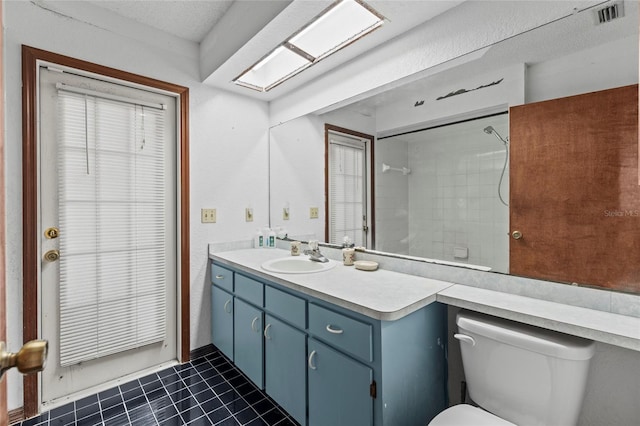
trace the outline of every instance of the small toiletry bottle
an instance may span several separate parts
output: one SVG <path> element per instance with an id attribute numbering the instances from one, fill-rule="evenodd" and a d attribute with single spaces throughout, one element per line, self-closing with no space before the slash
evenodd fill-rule
<path id="1" fill-rule="evenodd" d="M 268 236 L 269 240 L 269 244 L 268 247 L 271 248 L 276 248 L 276 234 L 274 230 L 270 228 Z"/>
<path id="2" fill-rule="evenodd" d="M 260 229 L 256 229 L 256 233 L 254 237 L 254 248 L 263 248 L 264 246 L 264 238 L 262 233 Z"/>
<path id="3" fill-rule="evenodd" d="M 263 243 L 262 247 L 265 248 L 270 248 L 269 243 L 269 238 L 270 228 L 267 226 L 266 226 L 262 229 Z"/>

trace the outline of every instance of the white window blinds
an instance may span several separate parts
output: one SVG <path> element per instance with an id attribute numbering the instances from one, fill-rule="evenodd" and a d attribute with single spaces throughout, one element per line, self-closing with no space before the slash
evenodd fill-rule
<path id="1" fill-rule="evenodd" d="M 58 196 L 60 240 L 60 364 L 66 366 L 163 340 L 166 326 L 164 313 L 166 308 L 164 180 L 164 111 L 149 107 L 58 90 Z"/>
<path id="2" fill-rule="evenodd" d="M 329 233 L 330 243 L 342 244 L 344 236 L 348 236 L 352 242 L 359 246 L 365 246 L 363 227 L 365 216 L 365 152 L 364 147 L 358 147 L 345 144 L 340 144 L 332 141 L 329 145 L 329 161 L 330 165 L 329 188 Z"/>

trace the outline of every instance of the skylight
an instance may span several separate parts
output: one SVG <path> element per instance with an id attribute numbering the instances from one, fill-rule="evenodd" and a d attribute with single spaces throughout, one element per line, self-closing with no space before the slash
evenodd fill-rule
<path id="1" fill-rule="evenodd" d="M 362 37 L 382 25 L 384 21 L 382 16 L 360 0 L 339 0 L 333 4 L 312 21 L 235 79 L 235 83 L 255 90 L 266 92 L 307 68 Z"/>

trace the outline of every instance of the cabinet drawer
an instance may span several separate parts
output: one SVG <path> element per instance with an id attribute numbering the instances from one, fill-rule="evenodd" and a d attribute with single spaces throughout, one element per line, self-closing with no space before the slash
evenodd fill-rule
<path id="1" fill-rule="evenodd" d="M 266 285 L 265 292 L 265 309 L 284 320 L 299 328 L 304 330 L 306 327 L 306 308 L 305 310 L 306 301 L 305 300 L 276 289 Z"/>
<path id="2" fill-rule="evenodd" d="M 214 284 L 231 292 L 233 292 L 233 272 L 228 269 L 216 264 L 212 264 L 211 269 L 211 279 Z"/>
<path id="3" fill-rule="evenodd" d="M 311 303 L 309 305 L 309 332 L 327 342 L 363 360 L 372 361 L 372 325 L 359 321 Z"/>
<path id="4" fill-rule="evenodd" d="M 263 305 L 263 283 L 239 274 L 235 274 L 235 295 L 257 306 L 262 307 Z"/>

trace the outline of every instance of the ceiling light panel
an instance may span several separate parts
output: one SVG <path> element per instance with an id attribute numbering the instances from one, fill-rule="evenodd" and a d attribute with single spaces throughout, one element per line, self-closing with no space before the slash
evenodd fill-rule
<path id="1" fill-rule="evenodd" d="M 311 63 L 303 57 L 284 47 L 280 46 L 242 75 L 236 81 L 236 83 L 260 91 L 266 91 L 291 75 L 299 72 L 311 64 Z"/>
<path id="2" fill-rule="evenodd" d="M 258 91 L 267 91 L 308 67 L 360 38 L 383 24 L 384 18 L 369 7 L 361 0 L 341 0 L 336 2 L 303 28 L 234 80 L 235 83 Z"/>
<path id="3" fill-rule="evenodd" d="M 336 4 L 288 41 L 315 58 L 321 58 L 344 46 L 376 28 L 383 23 L 383 19 L 372 12 L 362 4 L 353 0 L 345 0 Z"/>

